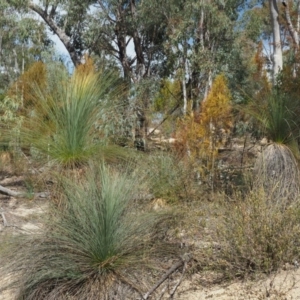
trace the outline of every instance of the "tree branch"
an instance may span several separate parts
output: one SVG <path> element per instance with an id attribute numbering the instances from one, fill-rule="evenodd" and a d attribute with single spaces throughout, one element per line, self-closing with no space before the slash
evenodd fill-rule
<path id="1" fill-rule="evenodd" d="M 53 16 L 52 14 L 53 6 L 50 15 L 48 15 L 47 11 L 44 10 L 40 7 L 32 2 L 29 2 L 29 8 L 40 16 L 59 38 L 69 53 L 74 64 L 75 65 L 76 65 L 80 64 L 80 59 L 77 55 L 75 49 L 71 43 L 71 38 L 68 36 L 66 34 L 56 23 L 52 18 Z M 56 10 L 56 8 L 54 5 L 54 9 Z"/>
<path id="2" fill-rule="evenodd" d="M 108 19 L 110 21 L 115 24 L 116 22 L 116 20 L 114 20 L 110 17 L 108 12 L 107 10 L 101 1 L 102 0 L 98 0 L 97 2 L 100 6 L 103 11 L 105 12 L 106 16 Z"/>

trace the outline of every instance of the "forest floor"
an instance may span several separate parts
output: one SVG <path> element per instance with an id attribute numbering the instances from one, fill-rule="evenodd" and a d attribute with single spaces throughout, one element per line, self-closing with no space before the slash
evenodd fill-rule
<path id="1" fill-rule="evenodd" d="M 195 271 L 191 274 L 187 271 L 173 298 L 171 299 L 188 300 L 203 300 L 208 299 L 227 300 L 231 300 L 255 299 L 259 300 L 268 299 L 279 300 L 300 299 L 300 268 L 298 268 L 298 263 L 291 262 L 276 272 L 267 276 L 261 276 L 254 280 L 236 280 L 224 283 L 224 282 L 215 283 L 212 279 L 212 274 L 201 271 Z M 41 220 L 46 213 L 51 199 L 39 196 L 23 197 L 11 197 L 0 193 L 0 244 L 7 236 L 20 233 L 33 234 L 37 233 L 40 229 L 42 224 Z M 257 153 L 253 152 L 253 147 L 243 145 L 229 153 L 223 154 L 224 159 L 224 163 L 231 165 L 231 159 L 237 160 L 242 164 L 247 165 L 247 158 L 251 158 L 255 157 Z M 22 176 L 13 176 L 8 172 L 0 174 L 0 184 L 13 191 L 24 192 L 28 191 Z M 186 234 L 186 247 L 194 239 L 192 247 L 203 247 L 201 240 L 203 236 L 203 232 L 197 232 L 181 227 L 177 230 L 185 232 L 182 236 L 184 240 Z M 0 292 L 0 300 L 13 300 L 15 295 L 15 290 Z M 168 281 L 164 283 L 165 287 L 172 289 L 182 274 L 179 272 Z M 0 289 L 9 279 L 0 274 Z M 259 151 L 259 146 L 255 151 Z M 160 299 L 170 299 L 166 297 Z"/>
<path id="2" fill-rule="evenodd" d="M 196 272 L 192 275 L 187 275 L 179 287 L 173 299 L 188 300 L 216 299 L 221 300 L 235 300 L 258 299 L 256 300 L 268 299 L 279 300 L 300 299 L 300 269 L 291 263 L 284 268 L 273 274 L 256 280 L 248 280 L 214 284 L 209 281 L 209 274 L 204 274 Z M 19 232 L 24 232 L 28 234 L 35 234 L 39 229 L 41 224 L 40 220 L 47 211 L 48 204 L 48 200 L 42 199 L 38 199 L 30 200 L 21 198 L 17 199 L 12 197 L 0 195 L 0 211 L 1 215 L 0 224 L 0 239 L 9 234 L 15 234 Z M 0 294 L 0 300 L 14 300 L 14 291 L 5 291 Z M 0 275 L 0 285 L 7 280 Z M 171 289 L 175 282 L 170 282 Z M 17 189 L 14 187 L 8 187 L 12 189 Z"/>

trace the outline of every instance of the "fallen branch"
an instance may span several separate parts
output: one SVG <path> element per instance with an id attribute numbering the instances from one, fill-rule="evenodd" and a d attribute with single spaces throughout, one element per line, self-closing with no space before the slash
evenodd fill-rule
<path id="1" fill-rule="evenodd" d="M 14 197 L 27 197 L 28 195 L 28 193 L 24 192 L 13 191 L 13 190 L 6 188 L 1 185 L 0 186 L 0 193 Z M 32 193 L 32 195 L 38 197 L 42 198 L 46 198 L 49 197 L 50 193 L 48 192 L 42 192 L 40 193 Z"/>
<path id="2" fill-rule="evenodd" d="M 145 294 L 142 299 L 143 300 L 147 300 L 152 293 L 163 283 L 166 279 L 178 269 L 182 266 L 184 266 L 189 262 L 191 258 L 190 255 L 186 254 L 182 257 L 182 260 L 173 265 L 164 275 L 150 290 L 150 291 Z M 175 287 L 175 288 L 172 294 L 176 292 L 177 286 L 181 283 L 182 279 L 181 277 L 179 284 Z"/>
<path id="3" fill-rule="evenodd" d="M 168 285 L 167 285 L 162 289 L 160 297 L 159 296 L 158 300 L 161 300 L 163 297 L 168 287 Z"/>
<path id="4" fill-rule="evenodd" d="M 178 287 L 181 283 L 183 281 L 184 275 L 186 271 L 187 267 L 187 261 L 184 261 L 183 271 L 182 272 L 181 276 L 179 280 L 173 289 L 173 290 L 170 295 L 170 299 L 174 299 L 173 298 Z"/>
<path id="5" fill-rule="evenodd" d="M 14 191 L 4 187 L 1 184 L 0 187 L 0 193 L 4 193 L 3 194 L 15 197 L 21 197 L 25 196 L 25 193 L 24 192 L 20 192 Z"/>

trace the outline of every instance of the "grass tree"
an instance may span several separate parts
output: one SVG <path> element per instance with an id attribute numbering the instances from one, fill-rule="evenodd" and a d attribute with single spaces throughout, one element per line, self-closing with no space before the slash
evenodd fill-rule
<path id="1" fill-rule="evenodd" d="M 270 94 L 266 96 L 263 102 L 257 103 L 255 102 L 251 103 L 250 112 L 261 126 L 263 132 L 270 142 L 258 158 L 255 164 L 254 170 L 257 183 L 262 184 L 264 188 L 268 190 L 270 196 L 278 200 L 285 198 L 293 199 L 299 195 L 299 171 L 297 159 L 299 157 L 298 142 L 300 124 L 297 111 L 299 110 L 299 102 L 294 97 L 290 97 L 288 93 L 283 93 L 279 87 L 274 87 Z"/>
<path id="2" fill-rule="evenodd" d="M 163 222 L 170 218 L 171 214 L 164 212 L 140 212 L 136 209 L 135 194 L 141 187 L 141 180 L 131 172 L 118 172 L 106 166 L 91 167 L 85 180 L 75 186 L 73 182 L 65 182 L 63 194 L 65 209 L 53 208 L 50 219 L 46 221 L 40 234 L 34 236 L 26 235 L 18 237 L 7 255 L 3 254 L 5 262 L 2 266 L 16 280 L 13 284 L 18 290 L 17 299 L 124 299 L 134 299 L 141 296 L 151 278 L 145 278 L 160 257 L 173 254 L 177 250 L 164 243 L 160 237 Z"/>
<path id="3" fill-rule="evenodd" d="M 69 75 L 66 69 L 60 66 L 50 67 L 48 70 L 48 77 L 46 87 L 42 88 L 38 85 L 34 85 L 32 100 L 33 104 L 28 109 L 22 128 L 20 136 L 21 144 L 30 148 L 39 154 L 40 157 L 47 159 L 49 163 L 54 163 L 67 167 L 72 167 L 84 164 L 92 157 L 99 158 L 114 158 L 121 153 L 117 147 L 109 146 L 105 143 L 104 137 L 98 129 L 101 125 L 101 121 L 102 115 L 109 113 L 109 107 L 113 107 L 114 99 L 121 92 L 121 88 L 118 88 L 118 78 L 112 73 L 103 71 L 97 72 L 92 68 L 85 67 L 81 66 L 76 69 L 72 76 Z"/>

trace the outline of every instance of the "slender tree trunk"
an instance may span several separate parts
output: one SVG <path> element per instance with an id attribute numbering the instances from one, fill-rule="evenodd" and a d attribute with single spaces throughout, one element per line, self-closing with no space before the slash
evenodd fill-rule
<path id="1" fill-rule="evenodd" d="M 115 31 L 117 37 L 118 55 L 122 66 L 124 79 L 129 82 L 130 82 L 131 78 L 131 66 L 130 66 L 127 58 L 126 49 L 126 38 L 117 28 Z"/>
<path id="2" fill-rule="evenodd" d="M 198 28 L 199 40 L 200 45 L 202 50 L 204 50 L 204 12 L 202 7 L 201 11 L 201 15 Z"/>
<path id="3" fill-rule="evenodd" d="M 206 99 L 208 95 L 208 93 L 209 93 L 212 86 L 212 72 L 210 69 L 208 76 L 208 77 L 205 88 L 203 101 L 206 101 Z"/>
<path id="4" fill-rule="evenodd" d="M 289 9 L 289 3 L 287 1 L 283 1 L 284 5 L 284 11 L 287 24 L 288 28 L 288 30 L 295 46 L 297 49 L 299 46 L 299 40 L 298 33 L 294 27 L 291 20 Z M 299 4 L 298 5 L 299 7 Z M 298 17 L 299 19 L 299 16 Z"/>
<path id="5" fill-rule="evenodd" d="M 296 58 L 299 48 L 299 38 L 298 34 L 299 26 L 299 20 L 300 6 L 300 2 L 298 2 L 297 7 L 297 16 L 298 20 L 297 25 L 297 31 L 295 28 L 292 23 L 290 15 L 289 6 L 289 5 L 288 1 L 283 1 L 282 4 L 283 2 L 285 16 L 288 28 L 288 30 L 293 41 L 294 47 L 294 54 Z M 296 77 L 297 75 L 297 63 L 294 63 L 293 72 L 293 77 Z"/>
<path id="6" fill-rule="evenodd" d="M 297 5 L 297 32 L 299 32 L 300 30 L 300 1 L 298 0 Z"/>
<path id="7" fill-rule="evenodd" d="M 199 94 L 200 86 L 199 80 L 198 79 L 200 75 L 200 71 L 198 65 L 194 66 L 193 67 L 192 73 L 190 77 L 191 85 L 190 90 L 191 88 L 191 98 L 193 101 L 193 110 L 197 113 L 199 113 L 200 108 L 200 104 L 201 98 Z M 203 8 L 201 8 L 200 13 L 200 19 L 198 24 L 197 33 L 195 52 L 197 56 L 201 56 L 201 51 L 204 51 L 205 47 L 204 46 L 204 12 Z M 203 1 L 201 1 L 202 6 L 203 5 Z"/>
<path id="8" fill-rule="evenodd" d="M 187 111 L 187 92 L 186 85 L 187 63 L 187 48 L 186 41 L 184 41 L 183 50 L 182 67 L 182 81 L 183 99 L 183 115 L 186 115 Z"/>
<path id="9" fill-rule="evenodd" d="M 277 3 L 277 0 L 269 0 L 270 8 L 271 20 L 273 36 L 273 83 L 277 82 L 276 81 L 276 78 L 283 66 L 282 49 L 280 33 L 279 14 Z"/>
<path id="10" fill-rule="evenodd" d="M 25 59 L 24 48 L 24 44 L 22 44 L 22 67 L 21 74 L 24 74 L 25 70 Z M 24 84 L 22 84 L 21 99 L 21 106 L 23 109 L 24 105 Z"/>
<path id="11" fill-rule="evenodd" d="M 149 74 L 149 70 L 150 65 L 146 68 L 144 55 L 143 48 L 142 39 L 139 32 L 137 28 L 134 28 L 132 32 L 135 53 L 136 55 L 136 69 L 134 81 L 137 84 L 144 78 Z M 148 97 L 147 92 L 142 100 L 142 107 L 137 109 L 138 127 L 137 129 L 139 141 L 135 141 L 141 144 L 140 150 L 146 150 L 147 146 L 148 121 L 147 113 L 148 107 Z M 136 5 L 135 0 L 130 0 L 130 9 L 132 18 L 136 21 Z"/>

